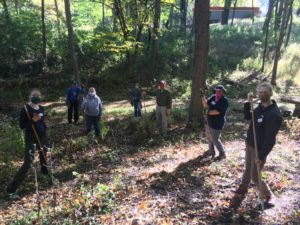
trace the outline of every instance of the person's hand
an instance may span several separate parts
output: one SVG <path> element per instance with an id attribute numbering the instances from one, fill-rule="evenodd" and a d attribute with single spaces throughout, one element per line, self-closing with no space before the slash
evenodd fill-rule
<path id="1" fill-rule="evenodd" d="M 247 96 L 247 98 L 248 102 L 252 102 L 253 100 L 253 92 L 249 92 Z"/>
<path id="2" fill-rule="evenodd" d="M 34 114 L 33 118 L 31 119 L 35 122 L 36 122 L 40 120 L 41 118 L 39 114 Z"/>
<path id="3" fill-rule="evenodd" d="M 261 167 L 263 163 L 263 161 L 257 158 L 256 157 L 255 162 L 256 164 Z"/>
<path id="4" fill-rule="evenodd" d="M 167 109 L 166 111 L 166 115 L 169 116 L 171 112 L 171 109 Z"/>

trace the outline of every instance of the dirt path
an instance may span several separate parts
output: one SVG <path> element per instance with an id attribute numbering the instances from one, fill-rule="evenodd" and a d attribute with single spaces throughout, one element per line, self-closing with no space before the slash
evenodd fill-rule
<path id="1" fill-rule="evenodd" d="M 46 219 L 54 224 L 62 224 L 67 221 L 76 221 L 87 225 L 87 218 L 91 219 L 89 224 L 130 224 L 134 225 L 159 224 L 251 224 L 300 224 L 300 167 L 299 163 L 300 155 L 300 143 L 292 139 L 286 131 L 280 131 L 277 144 L 268 158 L 265 171 L 263 175 L 276 195 L 275 206 L 266 210 L 264 216 L 257 207 L 259 203 L 257 199 L 256 190 L 252 185 L 247 196 L 236 196 L 234 192 L 239 183 L 242 176 L 244 165 L 244 134 L 246 126 L 232 122 L 225 132 L 223 138 L 227 154 L 227 159 L 220 161 L 213 161 L 207 152 L 207 148 L 204 133 L 193 134 L 195 138 L 185 139 L 185 131 L 177 130 L 178 135 L 174 139 L 165 141 L 158 139 L 155 146 L 148 145 L 149 140 L 142 145 L 133 146 L 116 143 L 96 144 L 85 144 L 84 149 L 75 149 L 79 142 L 59 140 L 59 135 L 54 138 L 60 144 L 57 148 L 55 170 L 59 184 L 55 188 L 57 195 L 57 215 Z M 0 223 L 12 217 L 32 223 L 27 217 L 36 211 L 33 177 L 30 173 L 21 189 L 21 199 L 16 201 L 2 198 L 0 204 Z M 50 133 L 69 134 L 80 138 L 80 126 L 68 125 L 64 123 L 65 107 L 62 103 L 56 103 L 49 107 L 53 107 L 52 118 L 50 122 Z M 90 208 L 90 188 L 92 177 L 96 177 L 96 182 L 107 186 L 106 192 L 102 191 Z M 51 203 L 52 189 L 41 182 L 42 205 L 46 208 Z M 108 110 L 131 107 L 127 101 L 104 104 Z M 147 107 L 154 107 L 154 101 L 147 101 Z M 85 212 L 93 212 L 92 220 Z M 110 210 L 104 213 L 103 203 Z M 117 134 L 116 138 L 127 138 Z M 106 193 L 114 193 L 112 198 Z M 47 215 L 47 209 L 42 213 Z M 107 200 L 103 201 L 103 195 Z"/>

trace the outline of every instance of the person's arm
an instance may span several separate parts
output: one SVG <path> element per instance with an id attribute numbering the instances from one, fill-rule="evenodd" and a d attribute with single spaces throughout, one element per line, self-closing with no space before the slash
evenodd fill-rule
<path id="1" fill-rule="evenodd" d="M 250 102 L 254 101 L 253 100 L 253 93 L 251 92 L 249 92 L 247 97 L 247 101 L 244 104 L 244 119 L 247 120 L 251 120 L 252 118 L 251 110 L 251 106 Z"/>
<path id="2" fill-rule="evenodd" d="M 172 93 L 168 92 L 167 99 L 167 108 L 170 109 L 172 108 L 172 99 L 171 94 Z"/>
<path id="3" fill-rule="evenodd" d="M 86 106 L 87 102 L 86 98 L 84 98 L 82 104 L 81 103 L 81 108 L 84 110 L 86 110 Z"/>
<path id="4" fill-rule="evenodd" d="M 20 129 L 24 130 L 22 129 L 27 129 L 31 128 L 32 123 L 33 122 L 29 120 L 26 112 L 24 108 L 22 108 L 20 112 L 20 114 L 19 125 Z"/>
<path id="5" fill-rule="evenodd" d="M 207 99 L 203 96 L 201 96 L 201 98 L 202 104 L 204 108 L 208 108 L 208 106 Z"/>
<path id="6" fill-rule="evenodd" d="M 99 97 L 99 107 L 100 117 L 104 116 L 103 115 L 103 107 L 101 99 Z"/>
<path id="7" fill-rule="evenodd" d="M 228 101 L 225 97 L 219 105 L 218 103 L 215 110 L 210 111 L 211 114 L 209 115 L 225 115 L 228 108 Z"/>
<path id="8" fill-rule="evenodd" d="M 267 119 L 263 142 L 262 146 L 259 152 L 258 153 L 258 159 L 265 162 L 266 158 L 271 151 L 276 141 L 276 136 L 280 128 L 281 124 L 283 120 L 281 116 L 276 114 Z"/>
<path id="9" fill-rule="evenodd" d="M 70 99 L 71 91 L 70 89 L 67 90 L 66 99 L 66 104 L 68 105 L 70 103 Z"/>

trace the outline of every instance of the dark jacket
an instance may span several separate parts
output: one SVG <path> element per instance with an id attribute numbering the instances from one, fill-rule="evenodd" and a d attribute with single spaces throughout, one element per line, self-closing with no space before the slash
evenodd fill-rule
<path id="1" fill-rule="evenodd" d="M 210 116 L 212 115 L 207 115 L 208 123 L 210 127 L 217 130 L 221 130 L 223 129 L 226 122 L 226 114 L 228 107 L 228 100 L 224 95 L 217 103 L 215 100 L 215 95 L 213 95 L 207 100 L 208 108 L 209 106 L 209 111 L 214 110 L 216 110 L 221 113 L 218 115 Z"/>
<path id="2" fill-rule="evenodd" d="M 136 87 L 132 89 L 131 92 L 131 99 L 134 101 L 139 101 L 141 97 L 141 89 L 140 88 L 136 88 Z"/>
<path id="3" fill-rule="evenodd" d="M 80 94 L 84 94 L 84 89 L 81 87 L 71 87 L 69 88 L 68 88 L 67 92 L 66 103 L 74 103 L 79 101 L 79 96 Z"/>
<path id="4" fill-rule="evenodd" d="M 19 125 L 21 129 L 25 131 L 25 135 L 30 135 L 31 137 L 35 137 L 34 131 L 32 129 L 32 124 L 33 124 L 36 130 L 39 137 L 41 137 L 45 136 L 46 132 L 46 127 L 47 129 L 45 122 L 44 123 L 45 115 L 44 108 L 41 106 L 40 105 L 38 110 L 32 108 L 30 105 L 26 104 L 26 107 L 28 111 L 29 115 L 31 119 L 29 121 L 29 119 L 26 112 L 24 106 L 21 110 L 20 115 Z M 34 114 L 39 114 L 41 118 L 40 120 L 36 122 L 32 121 Z"/>
<path id="5" fill-rule="evenodd" d="M 280 128 L 281 124 L 283 120 L 281 116 L 280 112 L 276 103 L 273 99 L 272 104 L 265 109 L 260 103 L 257 108 L 254 109 L 254 116 L 255 124 L 256 136 L 258 151 L 258 159 L 265 161 L 267 156 L 270 152 L 275 144 L 276 140 L 276 136 Z M 251 108 L 250 103 L 244 103 L 244 118 L 247 120 L 251 120 L 247 134 L 246 142 L 254 148 L 255 147 L 254 142 L 253 128 L 252 119 Z"/>
<path id="6" fill-rule="evenodd" d="M 169 91 L 165 89 L 161 90 L 159 89 L 153 92 L 149 92 L 149 90 L 147 93 L 152 96 L 156 96 L 156 102 L 158 106 L 166 106 L 168 110 L 169 109 L 173 108 L 172 107 L 172 100 L 171 95 Z"/>

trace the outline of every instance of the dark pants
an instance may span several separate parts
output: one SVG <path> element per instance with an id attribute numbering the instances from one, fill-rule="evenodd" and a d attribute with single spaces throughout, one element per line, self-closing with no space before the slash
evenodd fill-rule
<path id="1" fill-rule="evenodd" d="M 14 177 L 14 178 L 7 188 L 7 192 L 12 193 L 16 191 L 18 187 L 22 182 L 25 178 L 26 174 L 30 168 L 32 163 L 34 159 L 34 146 L 32 145 L 36 144 L 36 148 L 39 152 L 39 157 L 41 166 L 41 170 L 43 174 L 48 174 L 47 163 L 45 156 L 46 158 L 47 149 L 43 147 L 41 149 L 34 137 L 26 134 L 25 137 L 25 145 L 24 160 L 23 164 Z M 42 143 L 42 145 L 46 145 L 46 137 L 44 136 L 39 139 Z"/>
<path id="2" fill-rule="evenodd" d="M 138 98 L 138 100 L 134 100 L 133 102 L 134 110 L 134 116 L 136 117 L 140 117 L 141 115 L 141 102 Z"/>
<path id="3" fill-rule="evenodd" d="M 86 123 L 86 134 L 90 133 L 91 131 L 92 125 L 94 125 L 95 132 L 95 136 L 97 136 L 97 138 L 100 134 L 100 125 L 99 127 L 100 116 L 90 116 L 86 115 L 85 117 Z"/>
<path id="4" fill-rule="evenodd" d="M 78 122 L 79 116 L 79 111 L 78 111 L 79 109 L 78 108 L 79 104 L 77 100 L 76 102 L 69 103 L 68 106 L 68 122 L 71 123 L 72 123 L 72 122 L 73 112 L 74 114 L 74 122 Z"/>

